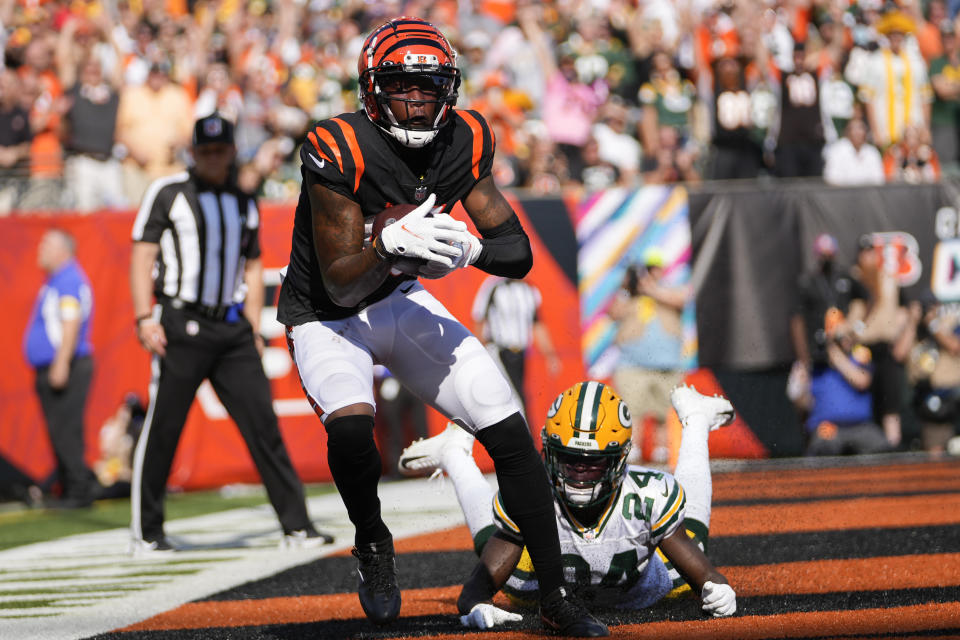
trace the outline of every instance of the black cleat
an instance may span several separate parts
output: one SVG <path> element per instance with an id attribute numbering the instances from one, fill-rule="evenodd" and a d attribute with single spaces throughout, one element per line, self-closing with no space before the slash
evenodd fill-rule
<path id="1" fill-rule="evenodd" d="M 382 541 L 361 545 L 353 549 L 352 553 L 358 560 L 359 585 L 358 592 L 360 603 L 367 617 L 376 624 L 386 624 L 397 618 L 401 607 L 401 596 L 397 578 L 397 571 L 392 536 Z"/>
<path id="2" fill-rule="evenodd" d="M 541 620 L 545 626 L 563 636 L 576 637 L 606 637 L 610 635 L 608 627 L 598 620 L 575 598 L 563 587 L 559 587 L 542 599 L 540 609 Z"/>

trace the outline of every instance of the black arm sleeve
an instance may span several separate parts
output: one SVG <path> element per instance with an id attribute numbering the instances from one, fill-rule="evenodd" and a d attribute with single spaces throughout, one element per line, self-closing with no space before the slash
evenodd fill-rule
<path id="1" fill-rule="evenodd" d="M 533 259 L 529 239 L 515 213 L 511 218 L 491 229 L 482 232 L 481 244 L 483 248 L 474 266 L 493 275 L 511 278 L 522 278 L 532 269 Z"/>

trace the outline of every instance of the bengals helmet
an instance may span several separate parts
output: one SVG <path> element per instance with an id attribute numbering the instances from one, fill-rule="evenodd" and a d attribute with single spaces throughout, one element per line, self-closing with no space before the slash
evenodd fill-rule
<path id="1" fill-rule="evenodd" d="M 413 148 L 420 148 L 430 143 L 450 116 L 450 110 L 456 103 L 461 79 L 459 70 L 456 66 L 456 53 L 447 40 L 435 26 L 416 17 L 400 17 L 389 21 L 373 31 L 363 43 L 358 63 L 360 101 L 369 119 L 403 145 Z M 425 105 L 434 105 L 432 118 L 423 113 Z M 409 97 L 418 91 L 419 97 Z"/>
<path id="2" fill-rule="evenodd" d="M 548 411 L 546 423 L 542 431 L 543 455 L 554 493 L 568 507 L 581 508 L 599 505 L 616 494 L 623 480 L 627 455 L 631 446 L 632 422 L 628 406 L 611 387 L 594 381 L 576 383 L 557 397 Z"/>

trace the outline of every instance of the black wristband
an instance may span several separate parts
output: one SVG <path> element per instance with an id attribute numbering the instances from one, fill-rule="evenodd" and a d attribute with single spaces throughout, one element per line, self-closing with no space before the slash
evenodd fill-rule
<path id="1" fill-rule="evenodd" d="M 386 252 L 383 248 L 381 239 L 379 235 L 378 235 L 373 238 L 372 247 L 376 255 L 380 261 L 386 262 L 391 264 L 397 260 L 397 256 Z"/>

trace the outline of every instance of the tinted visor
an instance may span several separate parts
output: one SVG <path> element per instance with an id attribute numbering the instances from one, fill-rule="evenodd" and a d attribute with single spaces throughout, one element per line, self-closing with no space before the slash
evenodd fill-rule
<path id="1" fill-rule="evenodd" d="M 455 80 L 455 74 L 451 72 L 408 72 L 397 70 L 399 71 L 381 71 L 377 73 L 376 78 L 382 93 L 390 96 L 407 94 L 417 91 L 425 95 L 433 97 L 445 97 L 452 92 Z"/>

